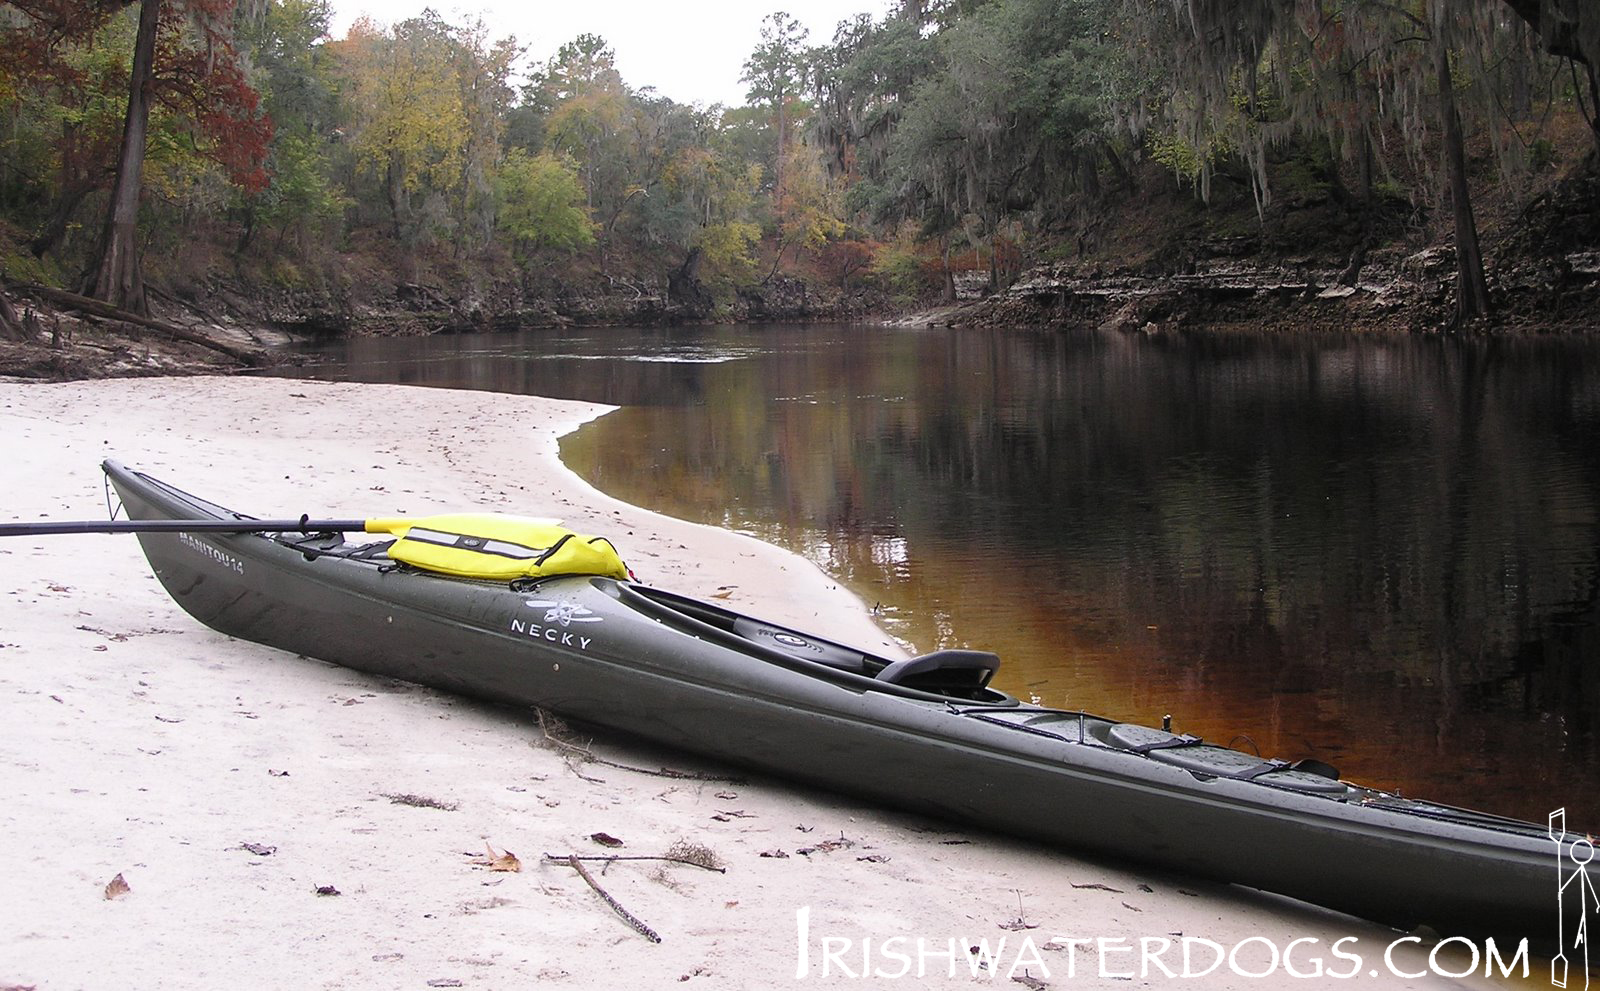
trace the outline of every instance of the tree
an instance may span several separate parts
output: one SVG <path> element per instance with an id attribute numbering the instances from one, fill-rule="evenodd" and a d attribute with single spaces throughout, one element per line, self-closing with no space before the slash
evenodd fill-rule
<path id="1" fill-rule="evenodd" d="M 592 208 L 601 206 L 616 178 L 625 139 L 625 121 L 629 110 L 627 90 L 614 66 L 614 53 L 603 37 L 585 33 L 562 47 L 546 68 L 544 86 L 551 109 L 546 125 L 546 142 L 554 149 L 570 155 L 580 163 L 587 203 Z"/>
<path id="2" fill-rule="evenodd" d="M 457 211 L 462 221 L 458 248 L 463 245 L 469 227 L 475 227 L 482 245 L 486 246 L 491 238 L 494 223 L 493 188 L 494 165 L 501 153 L 501 141 L 505 128 L 505 117 L 513 96 L 510 81 L 512 67 L 522 51 L 511 36 L 489 43 L 486 26 L 480 20 L 457 35 L 456 68 L 462 109 L 466 124 L 466 143 L 462 153 L 462 170 L 458 186 Z"/>
<path id="3" fill-rule="evenodd" d="M 438 193 L 454 189 L 463 166 L 470 130 L 458 82 L 454 30 L 429 10 L 386 31 L 369 22 L 357 22 L 336 51 L 346 83 L 351 115 L 351 139 L 360 171 L 379 178 L 394 237 L 409 241 L 431 234 L 416 224 L 413 196 L 420 191 Z"/>
<path id="4" fill-rule="evenodd" d="M 324 43 L 332 15 L 328 0 L 271 0 L 255 17 L 243 18 L 236 39 L 254 68 L 263 107 L 275 126 L 267 160 L 273 180 L 265 191 L 245 195 L 240 208 L 245 221 L 236 250 L 242 252 L 249 245 L 259 221 L 278 227 L 277 247 L 292 233 L 298 242 L 313 228 L 338 218 L 350 200 L 333 182 L 330 138 L 337 134 L 338 95 Z"/>
<path id="5" fill-rule="evenodd" d="M 1597 152 L 1600 152 L 1600 7 L 1589 0 L 1504 0 L 1512 11 L 1532 28 L 1547 52 L 1584 67 L 1589 93 L 1588 117 Z"/>
<path id="6" fill-rule="evenodd" d="M 913 87 L 901 110 L 886 168 L 891 184 L 915 203 L 908 211 L 922 220 L 926 233 L 950 243 L 957 235 L 988 251 L 991 289 L 999 289 L 1002 268 L 997 240 L 1014 219 L 1024 216 L 1037 226 L 1063 212 L 1084 175 L 1093 175 L 1110 121 L 1096 90 L 1107 53 L 1102 5 L 1079 0 L 1005 0 L 983 6 L 938 34 L 934 64 Z"/>
<path id="7" fill-rule="evenodd" d="M 762 166 L 748 161 L 740 152 L 725 121 L 722 128 L 707 126 L 696 141 L 679 149 L 663 169 L 659 195 L 650 196 L 647 215 L 657 236 L 682 252 L 682 263 L 677 266 L 677 284 L 700 281 L 702 270 L 706 280 L 723 286 L 751 281 L 755 271 L 754 248 L 761 238 L 761 228 L 753 219 L 763 175 Z"/>
<path id="8" fill-rule="evenodd" d="M 748 85 L 747 98 L 753 104 L 767 107 L 772 116 L 775 139 L 773 158 L 775 170 L 773 188 L 776 195 L 780 195 L 784 184 L 783 162 L 787 147 L 792 105 L 801 92 L 806 61 L 805 43 L 810 32 L 797 20 L 784 11 L 776 11 L 765 17 L 761 31 L 761 41 L 744 64 L 741 81 Z"/>
<path id="9" fill-rule="evenodd" d="M 269 188 L 251 199 L 245 231 L 241 235 L 237 251 L 244 251 L 257 221 L 278 228 L 276 243 L 279 248 L 292 234 L 295 241 L 305 240 L 310 232 L 337 219 L 350 201 L 331 179 L 321 141 L 297 132 L 286 132 L 275 139 L 271 156 L 273 179 Z"/>
<path id="10" fill-rule="evenodd" d="M 137 240 L 139 203 L 152 107 L 157 106 L 187 121 L 208 155 L 225 168 L 233 182 L 243 188 L 262 189 L 268 180 L 262 164 L 272 123 L 258 112 L 256 91 L 245 81 L 244 68 L 232 43 L 233 0 L 140 0 L 127 89 L 128 93 L 112 187 L 92 273 L 85 286 L 96 297 L 117 307 L 143 312 L 145 305 Z M 131 5 L 131 0 L 21 0 L 11 5 L 28 20 L 6 39 L 20 51 L 40 53 L 89 44 L 103 25 Z M 48 74 L 56 64 L 47 53 L 33 61 L 35 66 Z"/>
<path id="11" fill-rule="evenodd" d="M 1397 134 L 1409 157 L 1426 171 L 1429 148 L 1441 150 L 1457 250 L 1457 322 L 1487 315 L 1489 300 L 1467 174 L 1464 115 L 1470 104 L 1472 122 L 1492 133 L 1507 126 L 1493 64 L 1522 57 L 1502 0 L 1412 0 L 1401 5 L 1384 0 L 1320 0 L 1291 6 L 1267 0 L 1228 3 L 1220 0 L 1130 0 L 1118 25 L 1133 50 L 1147 54 L 1146 73 L 1163 80 L 1165 91 L 1157 100 L 1181 144 L 1197 151 L 1196 167 L 1205 175 L 1216 155 L 1239 155 L 1247 164 L 1261 206 L 1268 202 L 1266 148 L 1297 136 L 1321 136 L 1346 153 L 1373 154 L 1372 130 L 1385 128 Z M 1459 62 L 1468 67 L 1465 86 L 1453 67 Z"/>
<path id="12" fill-rule="evenodd" d="M 768 281 L 777 274 L 785 252 L 790 248 L 817 250 L 844 233 L 846 226 L 839 216 L 838 197 L 815 150 L 803 143 L 795 143 L 786 155 L 786 181 L 775 193 L 774 211 L 777 231 L 776 247 Z"/>
<path id="13" fill-rule="evenodd" d="M 40 219 L 29 246 L 38 258 L 60 250 L 72 221 L 84 199 L 110 182 L 123 121 L 133 38 L 133 26 L 113 17 L 94 34 L 56 34 L 30 19 L 12 18 L 0 23 L 0 91 L 5 92 L 13 112 L 11 132 L 4 148 L 7 188 L 21 212 L 33 203 Z M 54 173 L 54 185 L 45 179 L 45 173 Z"/>
<path id="14" fill-rule="evenodd" d="M 534 252 L 546 249 L 571 251 L 594 245 L 594 226 L 584 205 L 584 191 L 574 166 L 569 161 L 548 153 L 532 156 L 520 149 L 512 149 L 498 168 L 495 178 L 498 229 L 504 232 L 520 247 Z"/>

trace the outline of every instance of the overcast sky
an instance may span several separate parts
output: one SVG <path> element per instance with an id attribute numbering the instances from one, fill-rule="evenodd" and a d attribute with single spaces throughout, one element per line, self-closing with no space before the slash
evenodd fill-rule
<path id="1" fill-rule="evenodd" d="M 745 86 L 739 82 L 743 62 L 759 42 L 762 19 L 774 10 L 785 10 L 809 29 L 811 45 L 831 41 L 837 22 L 863 12 L 881 19 L 890 0 L 702 0 L 691 4 L 666 0 L 511 0 L 423 2 L 419 0 L 334 0 L 333 37 L 343 37 L 351 22 L 364 15 L 389 26 L 431 6 L 450 23 L 463 24 L 481 16 L 494 39 L 512 34 L 528 51 L 528 61 L 542 64 L 562 44 L 585 32 L 605 37 L 616 53 L 618 69 L 626 83 L 637 90 L 652 85 L 660 94 L 681 103 L 744 104 Z"/>

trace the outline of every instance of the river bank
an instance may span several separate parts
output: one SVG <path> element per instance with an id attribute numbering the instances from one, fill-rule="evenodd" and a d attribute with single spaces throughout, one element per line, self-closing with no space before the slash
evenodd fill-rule
<path id="1" fill-rule="evenodd" d="M 1145 939 L 1244 948 L 1205 979 L 1207 988 L 1260 987 L 1266 946 L 1302 941 L 1291 966 L 1350 970 L 1329 948 L 1362 955 L 1362 972 L 1339 986 L 1430 987 L 1447 981 L 1393 977 L 1382 954 L 1398 934 L 1271 897 L 1092 861 L 976 831 L 962 830 L 770 780 L 683 782 L 569 760 L 530 715 L 377 679 L 219 636 L 190 621 L 158 587 L 131 538 L 15 539 L 0 548 L 0 821 L 9 840 L 0 862 L 17 893 L 0 912 L 0 986 L 96 987 L 210 986 L 247 970 L 303 987 L 509 987 L 543 979 L 587 988 L 629 973 L 637 984 L 735 988 L 800 976 L 832 986 L 859 986 L 863 962 L 881 978 L 900 967 L 884 941 L 930 948 L 919 980 L 913 956 L 907 986 L 960 986 L 1025 977 L 1026 986 L 1125 987 Z M 0 419 L 13 459 L 0 484 L 4 519 L 94 518 L 105 513 L 97 462 L 110 455 L 244 511 L 341 515 L 477 509 L 560 515 L 576 529 L 613 535 L 642 579 L 883 651 L 894 649 L 858 601 L 802 559 L 748 538 L 647 513 L 598 494 L 559 464 L 556 438 L 607 408 L 534 398 L 401 387 L 202 377 L 52 385 L 0 384 Z M 541 854 L 605 854 L 599 833 L 624 841 L 620 853 L 659 855 L 678 842 L 707 847 L 727 870 L 618 862 L 597 880 L 664 939 L 654 946 L 631 931 L 566 867 L 541 864 Z M 736 776 L 737 771 L 603 735 L 590 748 L 616 763 Z M 472 861 L 514 850 L 522 872 L 494 872 Z M 965 948 L 1004 940 L 995 965 L 980 970 Z M 1409 943 L 1392 958 L 1397 969 L 1418 974 L 1427 964 Z M 1055 937 L 1107 941 L 1105 954 L 1048 944 Z M 1145 967 L 1145 984 L 1185 984 Z"/>
<path id="2" fill-rule="evenodd" d="M 1495 318 L 1458 327 L 1453 324 L 1453 258 L 1447 250 L 1376 252 L 1354 272 L 1305 259 L 1270 262 L 1232 259 L 1225 244 L 1176 275 L 1062 263 L 1039 265 L 995 294 L 972 291 L 956 303 L 898 310 L 880 293 L 818 294 L 802 279 L 744 292 L 725 322 L 863 322 L 905 327 L 1092 328 L 1125 333 L 1267 333 L 1358 330 L 1377 333 L 1582 334 L 1596 330 L 1593 313 L 1600 311 L 1600 251 L 1572 251 L 1548 262 L 1524 261 L 1494 275 Z M 19 303 L 25 339 L 0 341 L 0 377 L 47 381 L 215 373 L 294 361 L 294 345 L 357 336 L 404 336 L 552 327 L 624 327 L 705 321 L 686 316 L 653 295 L 487 302 L 429 285 L 399 284 L 361 302 L 315 294 L 269 293 L 252 299 L 224 289 L 202 299 L 158 301 L 144 326 L 83 312 L 38 294 Z"/>

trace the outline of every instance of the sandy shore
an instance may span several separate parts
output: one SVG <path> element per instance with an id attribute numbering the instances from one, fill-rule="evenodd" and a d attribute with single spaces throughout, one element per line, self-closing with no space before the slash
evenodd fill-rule
<path id="1" fill-rule="evenodd" d="M 674 780 L 562 758 L 530 715 L 362 675 L 221 636 L 194 623 L 157 586 L 132 537 L 8 538 L 0 558 L 0 988 L 352 988 L 688 987 L 738 990 L 775 984 L 925 988 L 983 986 L 1269 988 L 1321 969 L 1355 979 L 1310 978 L 1293 984 L 1373 987 L 1490 986 L 1480 979 L 1395 978 L 1383 950 L 1400 934 L 1251 892 L 1071 857 L 1063 852 L 924 820 L 604 736 L 592 748 L 613 762 L 747 778 L 739 782 Z M 659 516 L 601 496 L 558 463 L 557 437 L 607 410 L 593 405 L 481 393 L 250 379 L 152 379 L 54 385 L 0 384 L 0 520 L 105 518 L 99 461 L 111 456 L 228 506 L 268 516 L 371 516 L 471 509 L 563 517 L 573 528 L 612 536 L 641 580 L 701 596 L 723 592 L 732 606 L 882 652 L 896 649 L 853 596 L 799 557 L 741 536 Z M 597 832 L 623 840 L 619 854 L 659 855 L 681 840 L 713 851 L 726 873 L 641 861 L 592 867 L 596 880 L 663 939 L 655 945 L 633 932 L 566 866 L 540 863 L 542 853 L 601 855 Z M 523 870 L 499 873 L 473 863 L 488 847 L 517 854 Z M 1202 976 L 1183 977 L 1183 947 L 1197 976 L 1213 953 L 1202 940 L 1235 954 Z M 1408 944 L 1392 957 L 1396 968 L 1417 974 L 1427 959 Z M 968 948 L 987 944 L 996 963 L 980 969 Z M 106 886 L 120 875 L 129 892 L 109 899 Z M 1251 978 L 1285 950 L 1272 976 Z"/>

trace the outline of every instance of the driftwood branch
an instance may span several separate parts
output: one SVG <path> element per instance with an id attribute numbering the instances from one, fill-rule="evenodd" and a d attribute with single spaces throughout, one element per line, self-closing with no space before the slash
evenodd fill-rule
<path id="1" fill-rule="evenodd" d="M 171 303 L 189 310 L 209 323 L 220 326 L 223 322 L 208 310 L 200 305 L 154 286 L 146 286 L 146 293 L 154 295 Z"/>
<path id="2" fill-rule="evenodd" d="M 582 864 L 579 856 L 571 855 L 565 858 L 553 857 L 547 854 L 548 858 L 564 863 L 576 870 L 583 879 L 602 899 L 621 918 L 632 928 L 653 943 L 662 943 L 662 938 L 656 931 L 633 915 L 603 888 L 599 885 Z"/>
<path id="3" fill-rule="evenodd" d="M 36 284 L 26 284 L 18 287 L 23 291 L 56 304 L 95 316 L 165 333 L 177 339 L 216 351 L 249 366 L 260 366 L 263 362 L 263 355 L 258 351 L 236 347 L 183 327 L 142 316 L 95 299 L 66 291 Z"/>

